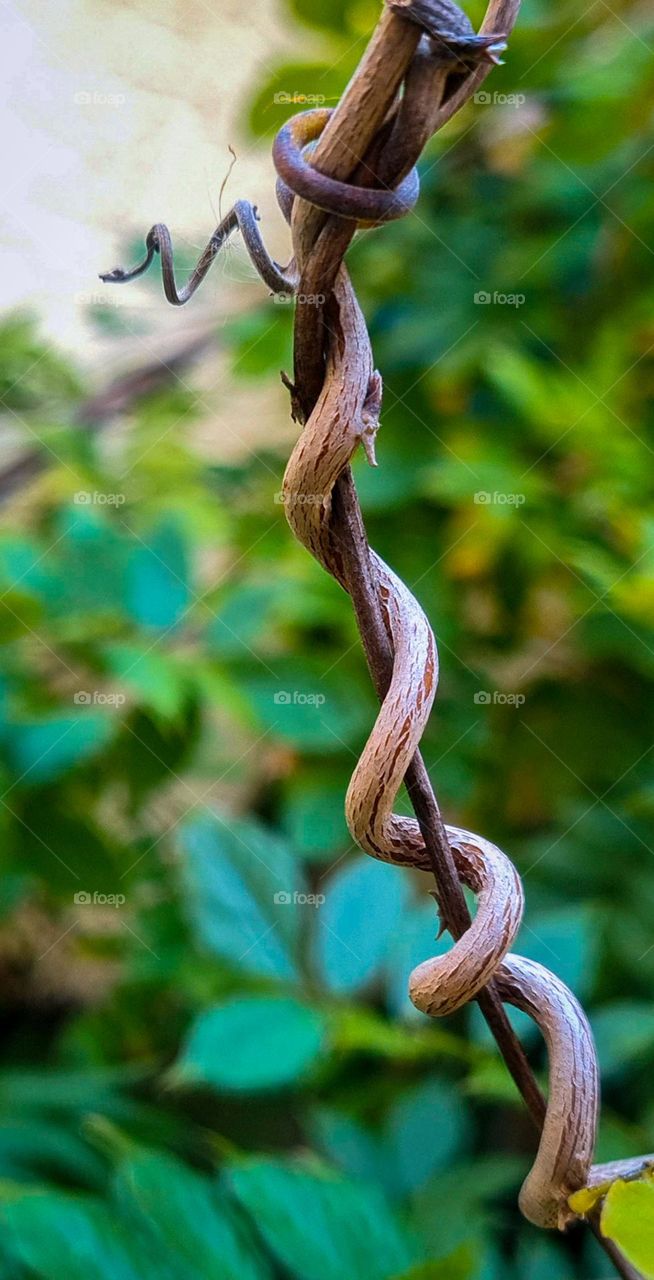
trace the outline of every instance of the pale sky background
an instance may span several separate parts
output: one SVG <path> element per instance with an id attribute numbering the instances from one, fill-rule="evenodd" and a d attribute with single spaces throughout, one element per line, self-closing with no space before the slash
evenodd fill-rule
<path id="1" fill-rule="evenodd" d="M 315 37 L 292 28 L 281 0 L 255 0 L 246 9 L 241 0 L 62 0 L 49 6 L 38 0 L 0 0 L 1 40 L 0 241 L 3 247 L 0 277 L 0 309 L 26 307 L 39 316 L 41 331 L 89 371 L 93 384 L 101 387 L 113 370 L 106 362 L 128 367 L 183 344 L 191 334 L 236 306 L 247 306 L 264 296 L 236 236 L 222 264 L 216 264 L 198 296 L 184 309 L 169 308 L 162 295 L 140 285 L 107 287 L 98 280 L 98 272 L 125 263 L 124 241 L 144 234 L 156 220 L 168 223 L 175 246 L 202 248 L 215 225 L 220 187 L 230 163 L 229 143 L 239 156 L 223 198 L 223 213 L 237 197 L 251 198 L 259 207 L 265 239 L 276 257 L 288 257 L 288 234 L 274 201 L 274 172 L 267 147 L 253 143 L 243 122 L 255 89 L 284 57 L 300 60 L 316 52 Z M 108 346 L 85 315 L 89 300 L 118 305 L 136 335 Z M 269 387 L 263 417 L 283 410 L 283 399 L 271 407 Z M 250 403 L 256 406 L 257 392 L 250 387 Z"/>

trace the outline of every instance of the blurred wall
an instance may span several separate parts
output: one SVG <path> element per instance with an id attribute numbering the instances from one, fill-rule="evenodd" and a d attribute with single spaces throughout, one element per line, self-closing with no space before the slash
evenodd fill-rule
<path id="1" fill-rule="evenodd" d="M 141 237 L 155 220 L 169 223 L 175 244 L 189 256 L 194 246 L 199 250 L 215 225 L 220 187 L 230 165 L 230 142 L 238 158 L 222 200 L 223 211 L 239 195 L 248 196 L 261 206 L 267 239 L 282 258 L 287 238 L 274 203 L 272 172 L 267 150 L 253 144 L 241 122 L 256 82 L 294 42 L 275 0 L 253 0 L 245 22 L 242 1 L 168 0 L 63 0 L 49 7 L 32 0 L 11 2 L 2 5 L 2 191 L 0 201 L 0 235 L 4 248 L 0 287 L 0 308 L 28 307 L 39 316 L 43 330 L 102 378 L 108 347 L 87 317 L 90 303 L 105 300 L 127 321 L 126 353 L 136 337 L 146 359 L 159 340 L 170 341 L 228 309 L 239 284 L 254 275 L 236 243 L 191 308 L 181 313 L 166 307 L 151 287 L 138 285 L 124 291 L 101 285 L 96 274 L 124 261 L 126 245 Z"/>

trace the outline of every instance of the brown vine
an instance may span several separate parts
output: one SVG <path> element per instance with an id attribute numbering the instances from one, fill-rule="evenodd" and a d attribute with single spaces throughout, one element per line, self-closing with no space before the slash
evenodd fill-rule
<path id="1" fill-rule="evenodd" d="M 441 920 L 455 940 L 449 954 L 422 963 L 410 977 L 413 1003 L 430 1016 L 443 1016 L 475 997 L 541 1133 L 537 1156 L 519 1197 L 523 1213 L 538 1226 L 565 1228 L 573 1218 L 567 1199 L 575 1189 L 636 1173 L 651 1157 L 601 1167 L 592 1165 L 599 1095 L 595 1049 L 583 1009 L 556 976 L 541 966 L 509 953 L 522 918 L 523 896 L 518 874 L 504 854 L 484 838 L 444 824 L 418 747 L 436 692 L 439 660 L 433 633 L 416 600 L 388 566 L 369 548 L 349 464 L 360 443 L 372 462 L 381 401 L 381 379 L 374 369 L 367 331 L 342 259 L 359 225 L 378 224 L 406 213 L 419 194 L 414 166 L 428 138 L 469 98 L 503 50 L 516 18 L 519 0 L 491 0 L 479 35 L 451 0 L 389 0 L 358 70 L 336 109 L 299 115 L 280 131 L 274 146 L 280 204 L 291 226 L 294 258 L 285 270 L 270 262 L 263 248 L 252 207 L 241 201 L 214 234 L 185 290 L 175 287 L 169 233 L 160 224 L 148 234 L 146 262 L 128 274 L 117 269 L 104 280 L 132 279 L 160 253 L 167 297 L 178 305 L 194 293 L 226 236 L 238 226 L 259 272 L 272 289 L 297 293 L 292 400 L 294 416 L 305 425 L 284 476 L 285 510 L 296 536 L 351 595 L 381 710 L 348 789 L 346 809 L 350 830 L 361 847 L 377 858 L 434 872 Z M 549 1055 L 549 1089 L 546 1103 L 504 1011 L 504 1001 L 524 1009 L 542 1029 Z M 596 1217 L 590 1223 L 621 1276 L 633 1280 L 638 1274 L 600 1233 Z M 417 819 L 395 816 L 392 807 L 405 779 Z M 472 921 L 463 895 L 462 881 L 477 895 L 477 913 Z"/>

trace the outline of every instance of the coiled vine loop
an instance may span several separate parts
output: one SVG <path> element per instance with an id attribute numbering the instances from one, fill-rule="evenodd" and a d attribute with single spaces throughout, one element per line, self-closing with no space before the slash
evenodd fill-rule
<path id="1" fill-rule="evenodd" d="M 345 796 L 351 836 L 369 855 L 387 862 L 437 872 L 436 890 L 442 917 L 455 939 L 448 953 L 421 962 L 409 978 L 411 1000 L 426 1016 L 445 1016 L 477 996 L 522 1092 L 542 1126 L 536 1158 L 520 1192 L 524 1216 L 540 1227 L 564 1228 L 573 1217 L 567 1198 L 578 1188 L 637 1173 L 652 1157 L 592 1166 L 599 1098 L 596 1053 L 587 1019 L 576 998 L 551 971 L 510 951 L 523 918 L 523 891 L 518 873 L 504 853 L 484 837 L 443 823 L 417 750 L 437 692 L 439 651 L 429 622 L 410 590 L 366 543 L 348 465 L 360 445 L 373 466 L 382 394 L 381 377 L 374 368 L 367 329 L 342 258 L 358 226 L 377 225 L 410 212 L 420 193 L 414 165 L 428 137 L 462 105 L 498 59 L 515 20 L 520 0 L 492 0 L 479 35 L 452 0 L 386 0 L 386 9 L 362 63 L 339 108 L 301 113 L 283 126 L 273 144 L 279 202 L 293 235 L 294 258 L 285 269 L 270 260 L 263 244 L 254 207 L 241 200 L 219 224 L 185 287 L 176 288 L 169 231 L 159 223 L 147 235 L 145 261 L 128 273 L 118 268 L 101 278 L 111 283 L 134 279 L 160 254 L 165 294 L 172 304 L 183 305 L 197 289 L 227 237 L 238 227 L 256 269 L 272 291 L 296 293 L 295 382 L 290 383 L 294 416 L 304 424 L 283 479 L 285 513 L 297 538 L 352 597 L 382 705 Z M 549 1094 L 545 1105 L 504 1014 L 500 1000 L 525 1011 L 541 1028 L 549 1058 Z M 417 820 L 393 812 L 398 790 L 413 775 L 422 799 Z M 459 893 L 463 882 L 476 896 L 477 912 L 471 920 Z M 636 1274 L 607 1241 L 602 1241 L 623 1277 Z M 367 637 L 361 624 L 362 600 L 380 626 Z M 388 679 L 379 675 L 386 649 L 391 657 Z M 441 878 L 433 858 L 441 840 Z"/>
<path id="2" fill-rule="evenodd" d="M 460 879 L 477 895 L 477 913 L 469 928 L 447 954 L 421 963 L 410 976 L 410 997 L 418 1009 L 431 1016 L 443 1016 L 461 1007 L 494 978 L 503 1000 L 530 1015 L 543 1033 L 549 1055 L 549 1089 L 547 1107 L 536 1159 L 522 1187 L 519 1204 L 526 1217 L 541 1228 L 564 1228 L 572 1218 L 567 1199 L 573 1191 L 603 1177 L 602 1167 L 591 1168 L 599 1104 L 599 1076 L 594 1045 L 587 1018 L 575 997 L 555 975 L 537 963 L 509 953 L 522 919 L 523 895 L 520 877 L 504 853 L 483 837 L 447 825 L 445 829 Z M 438 667 L 437 646 L 430 625 L 412 593 L 372 550 L 369 557 L 393 655 L 392 679 L 371 734 L 354 771 L 346 796 L 346 816 L 353 839 L 368 853 L 387 862 L 430 869 L 419 821 L 393 813 L 394 802 L 418 746 L 436 694 Z M 347 590 L 348 584 L 332 513 L 332 491 L 361 443 L 372 462 L 381 400 L 381 379 L 374 369 L 366 326 L 345 267 L 340 266 L 325 318 L 325 374 L 321 392 L 288 463 L 283 484 L 285 513 L 297 538 Z M 318 112 L 296 117 L 279 132 L 272 153 L 279 174 L 294 195 L 342 217 L 377 222 L 401 212 L 402 192 L 351 189 L 339 205 L 340 190 L 347 186 L 310 169 L 310 162 L 300 157 L 299 142 L 312 141 L 325 122 Z"/>

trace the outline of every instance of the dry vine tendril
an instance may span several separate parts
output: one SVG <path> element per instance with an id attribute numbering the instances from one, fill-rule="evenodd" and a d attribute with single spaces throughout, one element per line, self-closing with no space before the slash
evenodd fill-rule
<path id="1" fill-rule="evenodd" d="M 583 1009 L 556 976 L 539 965 L 509 953 L 524 911 L 522 885 L 508 857 L 483 837 L 443 824 L 418 746 L 436 694 L 438 653 L 429 622 L 408 589 L 368 546 L 348 463 L 360 443 L 372 463 L 383 388 L 374 368 L 367 331 L 342 259 L 358 225 L 378 224 L 408 212 L 419 195 L 414 166 L 426 141 L 469 98 L 503 50 L 517 15 L 519 0 L 492 0 L 479 35 L 451 0 L 389 0 L 359 69 L 336 110 L 303 113 L 284 126 L 274 142 L 279 204 L 292 230 L 294 257 L 286 269 L 269 260 L 251 206 L 240 200 L 216 230 L 185 289 L 176 290 L 169 233 L 161 223 L 148 233 L 146 261 L 129 273 L 116 270 L 101 278 L 111 282 L 135 278 L 160 253 L 166 297 L 180 306 L 199 286 L 226 237 L 238 226 L 256 269 L 272 290 L 297 294 L 292 402 L 294 415 L 304 426 L 284 477 L 285 511 L 296 536 L 351 595 L 370 669 L 382 706 L 347 792 L 346 813 L 352 837 L 373 857 L 434 872 L 441 920 L 456 941 L 448 954 L 420 964 L 410 978 L 411 998 L 429 1016 L 443 1016 L 476 997 L 541 1133 L 537 1156 L 519 1197 L 522 1211 L 537 1226 L 564 1229 L 574 1217 L 567 1200 L 574 1190 L 637 1174 L 653 1157 L 593 1167 L 599 1088 L 595 1049 Z M 546 1104 L 504 1012 L 502 1001 L 524 1009 L 542 1029 L 549 1055 L 549 1090 Z M 394 815 L 393 804 L 405 779 L 418 820 Z M 608 1241 L 601 1242 L 621 1275 L 632 1280 L 638 1275 Z M 479 899 L 475 919 L 471 921 L 460 884 L 467 883 Z M 303 305 L 302 298 L 324 299 L 324 305 Z M 322 501 L 303 501 L 308 492 Z"/>

